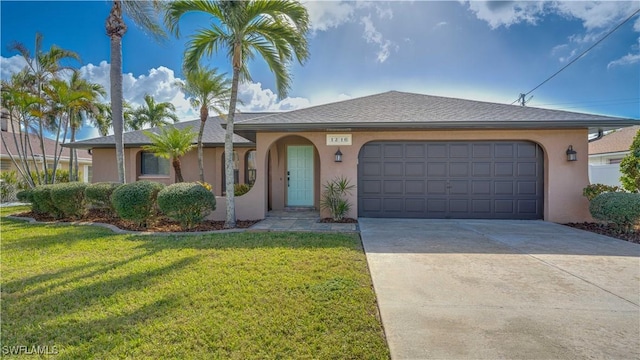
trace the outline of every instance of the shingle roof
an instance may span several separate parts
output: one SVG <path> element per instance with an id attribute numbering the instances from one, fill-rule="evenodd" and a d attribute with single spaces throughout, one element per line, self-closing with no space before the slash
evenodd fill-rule
<path id="1" fill-rule="evenodd" d="M 1 135 L 4 141 L 0 142 L 0 154 L 8 156 L 9 152 L 15 156 L 18 154 L 16 144 L 14 140 L 12 132 L 2 131 Z M 55 141 L 44 137 L 44 147 L 47 158 L 52 158 L 55 150 Z M 41 152 L 39 138 L 34 134 L 30 134 L 29 137 L 33 149 L 34 155 L 42 155 Z M 89 162 L 92 158 L 90 154 L 85 150 L 78 150 L 77 153 L 79 161 L 84 161 Z M 69 159 L 70 155 L 70 149 L 63 147 L 60 159 Z M 28 156 L 31 156 L 31 152 L 27 149 Z M 18 138 L 18 146 L 20 145 L 20 141 Z M 60 151 L 60 145 L 56 148 Z M 5 141 L 7 146 L 5 148 Z"/>
<path id="2" fill-rule="evenodd" d="M 249 119 L 235 124 L 235 129 L 244 136 L 248 136 L 241 130 L 271 130 L 286 129 L 290 131 L 328 127 L 369 128 L 507 128 L 589 127 L 602 126 L 621 127 L 639 123 L 638 120 L 626 119 L 597 115 L 493 103 L 401 92 L 391 91 L 384 93 L 267 116 Z"/>
<path id="3" fill-rule="evenodd" d="M 589 155 L 609 153 L 624 152 L 628 151 L 636 135 L 640 130 L 640 126 L 633 126 L 617 130 L 604 136 L 600 139 L 589 143 Z"/>
<path id="4" fill-rule="evenodd" d="M 219 146 L 224 144 L 226 130 L 221 126 L 223 119 L 219 116 L 214 117 L 209 117 L 205 125 L 203 136 L 203 144 L 206 146 Z M 113 135 L 108 136 L 79 141 L 66 145 L 69 147 L 86 148 L 115 147 L 115 140 Z M 159 128 L 151 128 L 149 129 L 134 131 L 124 133 L 124 143 L 125 147 L 135 147 L 147 144 L 150 144 L 149 138 L 142 131 L 149 131 L 158 132 Z M 257 117 L 274 114 L 275 113 L 239 113 L 235 115 L 235 121 L 241 121 Z M 181 122 L 174 124 L 176 128 L 182 129 L 191 125 L 193 131 L 197 133 L 200 123 L 200 119 L 196 120 Z M 234 145 L 252 145 L 252 142 L 238 135 L 234 135 Z"/>

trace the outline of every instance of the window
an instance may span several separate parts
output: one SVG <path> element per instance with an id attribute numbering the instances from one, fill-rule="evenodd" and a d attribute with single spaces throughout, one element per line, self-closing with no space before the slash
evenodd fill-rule
<path id="1" fill-rule="evenodd" d="M 157 157 L 155 154 L 148 152 L 141 152 L 141 175 L 169 175 L 169 160 L 167 159 Z"/>
<path id="2" fill-rule="evenodd" d="M 0 170 L 10 170 L 11 168 L 11 164 L 12 164 L 10 160 L 4 160 L 4 159 L 0 161 Z"/>
<path id="3" fill-rule="evenodd" d="M 256 179 L 256 150 L 251 150 L 246 153 L 245 170 L 245 183 L 251 186 L 255 183 Z"/>
<path id="4" fill-rule="evenodd" d="M 621 158 L 616 158 L 614 159 L 609 159 L 609 164 L 619 164 L 621 163 L 623 159 Z"/>

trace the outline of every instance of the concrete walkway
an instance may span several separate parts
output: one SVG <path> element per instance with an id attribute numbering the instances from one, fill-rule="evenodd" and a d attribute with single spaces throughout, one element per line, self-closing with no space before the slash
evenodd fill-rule
<path id="1" fill-rule="evenodd" d="M 640 359 L 640 246 L 635 244 L 555 224 L 538 221 L 359 219 L 361 234 L 378 301 L 383 324 L 393 359 Z"/>
<path id="2" fill-rule="evenodd" d="M 267 214 L 265 219 L 250 227 L 249 230 L 264 231 L 286 231 L 309 232 L 358 232 L 358 227 L 356 223 L 320 223 L 320 213 L 314 210 L 300 209 L 291 209 L 293 210 L 271 211 Z"/>

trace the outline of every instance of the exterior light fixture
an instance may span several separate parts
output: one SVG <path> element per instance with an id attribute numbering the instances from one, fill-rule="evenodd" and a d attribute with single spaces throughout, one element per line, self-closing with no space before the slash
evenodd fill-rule
<path id="1" fill-rule="evenodd" d="M 577 153 L 573 148 L 571 144 L 566 151 L 567 161 L 576 161 L 577 159 Z"/>
<path id="2" fill-rule="evenodd" d="M 338 148 L 337 152 L 335 154 L 335 162 L 342 162 L 342 154 L 339 148 Z"/>

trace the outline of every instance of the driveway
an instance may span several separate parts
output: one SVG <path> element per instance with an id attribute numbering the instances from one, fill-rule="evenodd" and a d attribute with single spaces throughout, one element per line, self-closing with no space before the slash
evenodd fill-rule
<path id="1" fill-rule="evenodd" d="M 378 219 L 361 218 L 359 224 L 386 335 L 393 359 L 518 359 L 581 359 L 585 358 L 640 359 L 640 246 L 635 244 L 543 221 L 433 220 Z"/>

